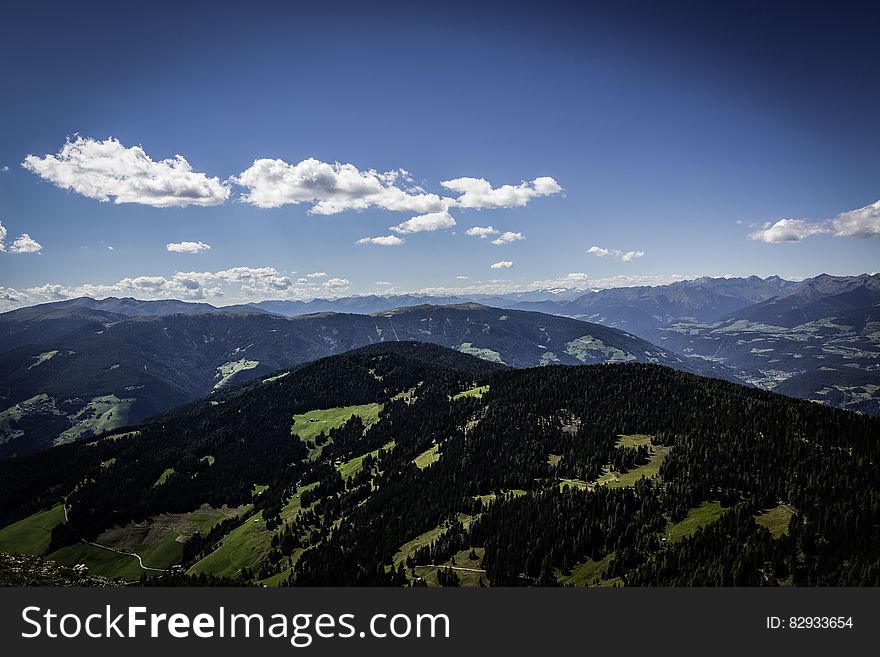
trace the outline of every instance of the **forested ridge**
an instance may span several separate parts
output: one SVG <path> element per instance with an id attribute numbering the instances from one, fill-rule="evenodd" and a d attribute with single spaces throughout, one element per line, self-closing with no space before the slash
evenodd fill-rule
<path id="1" fill-rule="evenodd" d="M 634 585 L 880 585 L 880 420 L 654 365 L 555 366 L 511 371 L 437 346 L 403 343 L 376 346 L 302 365 L 277 379 L 254 382 L 105 438 L 58 448 L 0 464 L 1 527 L 62 502 L 68 518 L 53 529 L 48 552 L 98 537 L 105 530 L 210 505 L 240 508 L 244 511 L 185 541 L 180 565 L 201 577 L 168 576 L 170 584 L 203 583 L 212 552 L 255 522 L 268 539 L 259 563 L 235 573 L 236 581 L 302 585 L 454 585 L 465 582 L 496 586 L 578 584 Z M 308 439 L 291 434 L 303 429 L 293 418 L 314 410 L 381 404 L 374 422 L 356 415 Z"/>

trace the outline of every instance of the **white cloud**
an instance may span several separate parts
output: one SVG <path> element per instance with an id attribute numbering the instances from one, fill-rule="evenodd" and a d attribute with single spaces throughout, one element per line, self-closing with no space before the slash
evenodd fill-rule
<path id="1" fill-rule="evenodd" d="M 2 172 L 4 173 L 9 171 L 9 167 L 8 165 L 4 165 L 1 169 L 0 167 L 0 172 Z"/>
<path id="2" fill-rule="evenodd" d="M 497 245 L 502 245 L 511 243 L 515 241 L 519 241 L 525 239 L 524 235 L 520 232 L 508 232 L 503 233 L 496 239 L 492 241 L 492 244 Z"/>
<path id="3" fill-rule="evenodd" d="M 474 281 L 460 287 L 443 286 L 420 288 L 413 293 L 457 296 L 479 294 L 500 294 L 538 290 L 559 291 L 574 289 L 579 290 L 602 289 L 618 287 L 666 285 L 677 281 L 695 279 L 696 275 L 687 276 L 676 274 L 660 276 L 643 276 L 621 275 L 594 279 L 584 272 L 572 272 L 560 277 L 534 281 L 529 283 L 520 283 L 506 279 L 495 279 Z"/>
<path id="4" fill-rule="evenodd" d="M 799 242 L 811 235 L 822 234 L 830 232 L 827 226 L 798 219 L 782 219 L 772 224 L 767 224 L 761 229 L 749 234 L 749 239 L 770 243 Z"/>
<path id="5" fill-rule="evenodd" d="M 42 245 L 31 238 L 27 233 L 24 233 L 13 241 L 9 248 L 10 253 L 37 253 L 42 250 Z"/>
<path id="6" fill-rule="evenodd" d="M 530 182 L 523 182 L 518 185 L 503 185 L 494 189 L 489 182 L 481 178 L 463 177 L 441 182 L 442 187 L 460 193 L 456 200 L 456 205 L 463 208 L 507 208 L 524 206 L 534 197 L 553 195 L 562 191 L 561 187 L 552 177 L 539 177 Z"/>
<path id="7" fill-rule="evenodd" d="M 581 290 L 594 289 L 604 289 L 617 287 L 648 286 L 666 285 L 674 282 L 698 278 L 695 276 L 687 276 L 676 274 L 658 276 L 642 275 L 638 276 L 628 275 L 619 275 L 610 277 L 594 278 L 583 272 L 572 272 L 561 277 L 534 281 L 525 288 L 530 290 L 541 289 L 547 290 L 558 289 L 577 289 Z"/>
<path id="8" fill-rule="evenodd" d="M 311 279 L 324 278 L 328 276 L 329 275 L 325 272 L 311 272 L 313 273 L 306 274 L 306 277 Z"/>
<path id="9" fill-rule="evenodd" d="M 367 237 L 357 240 L 357 244 L 365 245 L 366 244 L 370 244 L 384 246 L 398 246 L 404 243 L 405 240 L 393 235 L 386 236 Z"/>
<path id="10" fill-rule="evenodd" d="M 242 266 L 219 271 L 191 272 L 176 272 L 170 276 L 156 275 L 144 275 L 123 278 L 111 284 L 96 284 L 88 283 L 72 286 L 51 283 L 19 290 L 0 287 L 0 309 L 4 310 L 20 306 L 85 296 L 100 298 L 111 296 L 129 296 L 141 299 L 159 299 L 174 298 L 190 301 L 223 300 L 227 303 L 237 303 L 272 298 L 294 298 L 301 299 L 339 295 L 351 288 L 351 281 L 341 277 L 334 277 L 320 283 L 304 278 L 295 282 L 273 267 L 248 267 Z"/>
<path id="11" fill-rule="evenodd" d="M 476 226 L 478 227 L 473 227 L 466 230 L 466 235 L 471 236 L 476 236 L 484 239 L 491 235 L 499 234 L 499 231 L 492 226 L 482 227 Z"/>
<path id="12" fill-rule="evenodd" d="M 197 242 L 187 241 L 176 243 L 170 243 L 166 244 L 167 251 L 177 253 L 195 254 L 210 250 L 211 246 L 209 244 L 199 241 Z"/>
<path id="13" fill-rule="evenodd" d="M 606 258 L 613 258 L 625 262 L 629 262 L 637 258 L 644 256 L 645 252 L 643 251 L 623 251 L 615 249 L 608 249 L 593 245 L 587 251 L 587 253 Z"/>
<path id="14" fill-rule="evenodd" d="M 323 287 L 333 293 L 340 293 L 346 291 L 351 286 L 351 282 L 347 279 L 343 278 L 331 278 L 323 283 Z"/>
<path id="15" fill-rule="evenodd" d="M 406 234 L 422 232 L 431 232 L 450 228 L 456 225 L 455 219 L 446 212 L 442 211 L 415 216 L 389 229 L 393 232 Z"/>
<path id="16" fill-rule="evenodd" d="M 8 232 L 0 221 L 0 252 L 7 252 L 17 254 L 39 253 L 43 247 L 26 233 L 22 234 L 7 246 L 6 239 Z"/>
<path id="17" fill-rule="evenodd" d="M 505 185 L 495 188 L 485 179 L 464 177 L 440 182 L 443 187 L 458 193 L 457 198 L 426 192 L 422 187 L 414 185 L 410 174 L 402 168 L 382 173 L 373 169 L 361 170 L 351 163 L 329 163 L 311 158 L 292 164 L 280 159 L 259 158 L 250 167 L 230 180 L 248 190 L 239 197 L 244 202 L 263 208 L 274 208 L 289 204 L 310 203 L 312 214 L 329 215 L 351 210 L 363 210 L 377 208 L 397 212 L 410 212 L 425 215 L 446 213 L 451 207 L 472 208 L 507 208 L 524 206 L 533 198 L 559 193 L 563 190 L 553 178 L 541 177 L 515 185 Z"/>
<path id="18" fill-rule="evenodd" d="M 494 263 L 490 265 L 490 269 L 509 269 L 513 267 L 513 261 L 500 261 Z"/>
<path id="19" fill-rule="evenodd" d="M 393 283 L 386 281 L 376 281 L 376 283 L 375 283 L 377 286 L 388 287 L 393 285 Z"/>
<path id="20" fill-rule="evenodd" d="M 169 159 L 153 161 L 140 146 L 126 147 L 113 137 L 103 141 L 78 136 L 72 141 L 68 140 L 56 155 L 48 154 L 43 157 L 28 154 L 21 166 L 63 189 L 72 190 L 82 195 L 104 202 L 112 199 L 116 204 L 135 203 L 156 207 L 211 206 L 221 204 L 229 197 L 230 189 L 217 178 L 193 171 L 186 159 L 179 155 Z"/>
<path id="21" fill-rule="evenodd" d="M 880 200 L 865 207 L 841 213 L 829 221 L 813 221 L 802 219 L 782 219 L 773 223 L 767 222 L 760 229 L 749 234 L 749 239 L 769 243 L 799 242 L 813 235 L 827 234 L 836 237 L 847 237 L 868 238 L 880 235 Z"/>
<path id="22" fill-rule="evenodd" d="M 842 213 L 832 220 L 832 226 L 835 236 L 842 237 L 853 237 L 866 238 L 880 235 L 880 200 L 872 204 L 859 209 Z"/>
<path id="23" fill-rule="evenodd" d="M 468 280 L 469 278 L 469 276 L 462 275 L 458 275 L 457 277 L 456 275 L 456 279 L 461 280 Z"/>
<path id="24" fill-rule="evenodd" d="M 264 208 L 274 208 L 287 204 L 312 203 L 311 213 L 325 215 L 335 214 L 348 210 L 362 210 L 372 207 L 393 211 L 426 213 L 446 210 L 449 205 L 448 201 L 435 194 L 426 194 L 418 188 L 406 189 L 399 185 L 409 183 L 409 174 L 402 170 L 380 173 L 374 170 L 361 171 L 351 164 L 327 163 L 310 158 L 293 165 L 279 159 L 264 159 L 256 159 L 253 164 L 232 181 L 249 190 L 240 197 L 242 201 Z"/>

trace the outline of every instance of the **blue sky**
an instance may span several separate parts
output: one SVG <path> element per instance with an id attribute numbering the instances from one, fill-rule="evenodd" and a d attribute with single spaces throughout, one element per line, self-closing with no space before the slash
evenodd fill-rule
<path id="1" fill-rule="evenodd" d="M 139 9 L 110 4 L 11 2 L 0 27 L 0 55 L 5 63 L 0 118 L 0 209 L 0 302 L 6 307 L 78 294 L 203 298 L 219 304 L 252 299 L 431 290 L 500 291 L 558 285 L 594 286 L 665 281 L 701 275 L 780 275 L 853 274 L 878 270 L 880 219 L 879 68 L 870 3 L 815 6 L 780 3 L 615 3 L 614 8 L 562 3 L 533 3 L 497 8 L 491 3 L 338 3 L 325 9 L 298 3 L 152 3 Z M 424 214 L 421 233 L 391 228 Z M 160 162 L 178 154 L 188 161 L 190 173 Z M 499 231 L 485 238 L 466 234 L 469 228 L 490 226 Z M 393 246 L 356 243 L 375 236 L 404 242 Z M 393 179 L 377 173 L 406 170 Z"/>

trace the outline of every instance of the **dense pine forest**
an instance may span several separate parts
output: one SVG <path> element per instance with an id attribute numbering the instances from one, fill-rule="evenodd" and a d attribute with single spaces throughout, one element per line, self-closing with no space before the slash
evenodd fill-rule
<path id="1" fill-rule="evenodd" d="M 391 342 L 316 361 L 218 394 L 135 427 L 0 464 L 0 551 L 17 551 L 10 532 L 51 509 L 63 507 L 44 542 L 28 548 L 51 559 L 80 558 L 103 575 L 99 552 L 154 554 L 156 568 L 143 574 L 144 583 L 191 584 L 520 586 L 525 585 L 682 586 L 879 585 L 880 576 L 880 419 L 653 365 L 637 364 L 544 367 L 514 370 L 436 346 Z M 146 537 L 169 528 L 169 517 L 178 523 L 162 557 Z M 194 531 L 182 529 L 199 509 L 226 513 Z"/>

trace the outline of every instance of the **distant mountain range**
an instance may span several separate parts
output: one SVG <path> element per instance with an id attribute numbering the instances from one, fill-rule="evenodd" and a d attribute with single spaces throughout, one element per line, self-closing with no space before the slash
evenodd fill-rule
<path id="1" fill-rule="evenodd" d="M 713 364 L 684 358 L 620 330 L 573 319 L 523 311 L 500 310 L 473 303 L 442 306 L 421 305 L 371 315 L 324 313 L 287 318 L 255 309 L 220 310 L 207 305 L 110 299 L 97 302 L 92 299 L 20 309 L 0 316 L 0 457 L 7 457 L 82 438 L 137 421 L 234 383 L 318 358 L 375 343 L 412 340 L 439 344 L 501 364 L 524 367 L 555 363 L 650 362 L 701 373 L 713 373 Z"/>
<path id="2" fill-rule="evenodd" d="M 799 283 L 778 278 L 704 278 L 654 287 L 621 288 L 587 292 L 551 290 L 479 297 L 371 296 L 303 301 L 274 301 L 220 308 L 204 303 L 82 298 L 19 309 L 0 316 L 0 458 L 26 453 L 131 423 L 242 381 L 325 356 L 376 343 L 413 340 L 434 343 L 512 367 L 560 364 L 647 362 L 767 388 L 794 396 L 880 415 L 880 276 L 866 275 L 850 277 L 821 276 Z"/>
<path id="3" fill-rule="evenodd" d="M 371 295 L 306 301 L 290 300 L 265 301 L 248 305 L 254 308 L 286 316 L 294 316 L 318 312 L 376 313 L 391 309 L 424 304 L 453 304 L 475 302 L 494 307 L 534 311 L 576 318 L 612 326 L 645 337 L 641 333 L 685 318 L 697 321 L 715 321 L 735 311 L 795 289 L 801 284 L 774 276 L 764 279 L 753 276 L 746 278 L 702 278 L 659 286 L 628 287 L 589 291 L 570 289 L 558 289 L 494 295 L 464 295 L 448 296 L 426 295 Z"/>
<path id="4" fill-rule="evenodd" d="M 677 353 L 718 363 L 729 369 L 743 381 L 790 395 L 873 414 L 880 414 L 880 276 L 875 274 L 849 277 L 819 276 L 808 280 L 788 292 L 731 313 L 714 322 L 677 321 L 652 333 L 654 341 Z"/>

